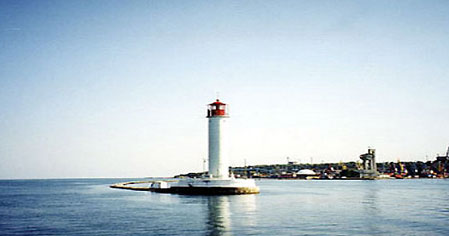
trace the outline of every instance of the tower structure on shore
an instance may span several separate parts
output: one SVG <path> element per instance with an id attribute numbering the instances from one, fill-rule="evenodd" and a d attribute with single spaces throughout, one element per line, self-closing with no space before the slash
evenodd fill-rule
<path id="1" fill-rule="evenodd" d="M 223 103 L 217 98 L 216 101 L 208 105 L 207 115 L 208 121 L 208 144 L 209 148 L 208 152 L 209 162 L 209 178 L 225 179 L 229 179 L 229 168 L 227 152 L 227 121 L 229 117 L 227 110 L 227 105 Z"/>
<path id="2" fill-rule="evenodd" d="M 368 151 L 368 153 L 360 155 L 360 159 L 362 159 L 363 163 L 362 170 L 360 170 L 360 177 L 366 179 L 376 179 L 374 178 L 378 177 L 377 166 L 375 158 L 375 149 L 369 148 Z"/>

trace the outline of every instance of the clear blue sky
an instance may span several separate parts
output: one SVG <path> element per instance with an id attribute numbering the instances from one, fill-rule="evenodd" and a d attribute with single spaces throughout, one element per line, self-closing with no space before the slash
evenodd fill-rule
<path id="1" fill-rule="evenodd" d="M 333 162 L 354 160 L 370 146 L 376 148 L 380 161 L 433 159 L 437 153 L 443 154 L 449 144 L 449 1 L 146 1 L 15 1 L 1 0 L 0 5 L 0 178 L 113 177 L 165 176 L 202 170 L 202 159 L 207 157 L 207 135 L 206 104 L 214 100 L 217 92 L 223 101 L 230 104 L 231 120 L 230 158 L 232 166 L 247 164 L 286 163 L 286 157 L 303 162 Z"/>

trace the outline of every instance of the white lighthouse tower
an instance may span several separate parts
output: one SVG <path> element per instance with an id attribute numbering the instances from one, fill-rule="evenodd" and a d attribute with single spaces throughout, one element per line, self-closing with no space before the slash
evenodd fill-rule
<path id="1" fill-rule="evenodd" d="M 174 180 L 169 182 L 165 181 L 159 181 L 151 185 L 150 191 L 169 193 L 217 195 L 218 194 L 254 194 L 259 193 L 259 189 L 256 185 L 254 179 L 237 179 L 229 175 L 229 168 L 227 152 L 227 131 L 226 126 L 229 119 L 227 111 L 227 105 L 218 100 L 208 105 L 207 116 L 208 120 L 209 166 L 209 175 L 202 178 L 182 178 L 178 180 Z"/>
<path id="2" fill-rule="evenodd" d="M 218 98 L 216 101 L 208 105 L 207 115 L 208 121 L 208 141 L 209 149 L 208 153 L 209 157 L 209 178 L 224 179 L 229 179 L 229 168 L 227 152 L 227 121 L 229 117 L 227 111 L 227 104 L 220 102 Z"/>

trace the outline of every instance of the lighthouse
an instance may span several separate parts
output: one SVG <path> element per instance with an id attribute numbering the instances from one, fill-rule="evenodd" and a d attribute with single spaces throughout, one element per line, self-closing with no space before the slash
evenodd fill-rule
<path id="1" fill-rule="evenodd" d="M 201 178 L 184 178 L 168 181 L 156 181 L 152 183 L 149 189 L 150 191 L 166 193 L 189 194 L 216 195 L 239 194 L 257 194 L 260 190 L 256 185 L 254 179 L 237 179 L 229 175 L 229 168 L 227 152 L 227 123 L 229 119 L 227 105 L 216 98 L 216 101 L 208 105 L 207 113 L 208 125 L 208 143 L 209 147 L 208 151 L 209 167 L 208 175 Z"/>
<path id="2" fill-rule="evenodd" d="M 208 149 L 209 169 L 209 178 L 224 179 L 229 179 L 229 169 L 227 151 L 227 123 L 229 119 L 229 116 L 227 112 L 227 105 L 223 103 L 217 98 L 216 101 L 208 105 L 207 113 L 208 123 L 208 143 L 209 151 Z"/>

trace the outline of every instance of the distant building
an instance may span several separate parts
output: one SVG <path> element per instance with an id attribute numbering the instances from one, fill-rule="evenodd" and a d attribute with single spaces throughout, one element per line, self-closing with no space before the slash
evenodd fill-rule
<path id="1" fill-rule="evenodd" d="M 301 179 L 306 179 L 316 177 L 318 176 L 318 174 L 312 170 L 308 169 L 303 169 L 299 171 L 296 174 L 297 177 Z"/>
<path id="2" fill-rule="evenodd" d="M 362 170 L 360 170 L 360 177 L 364 179 L 374 179 L 377 177 L 378 177 L 377 167 L 375 159 L 375 149 L 368 148 L 368 153 L 360 155 L 360 159 L 363 161 L 362 166 Z"/>

